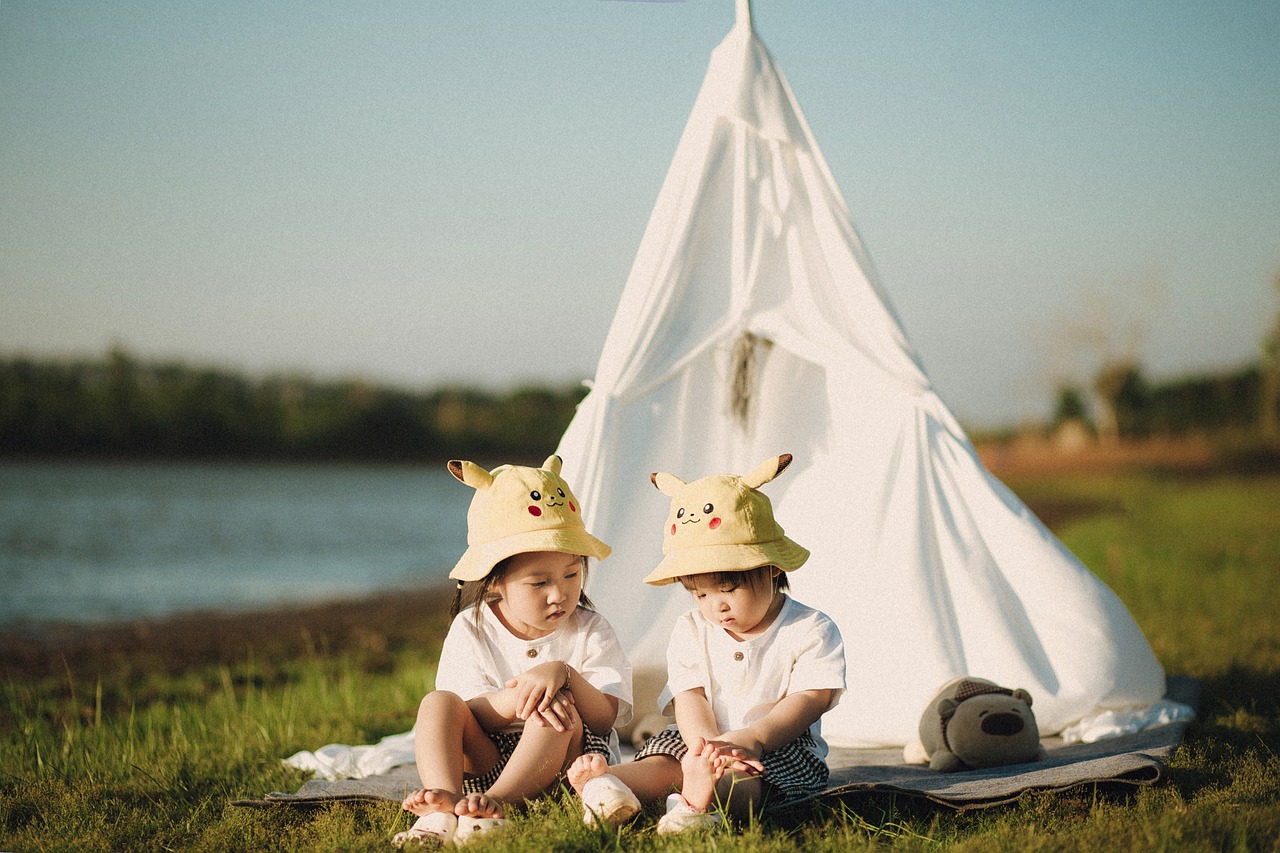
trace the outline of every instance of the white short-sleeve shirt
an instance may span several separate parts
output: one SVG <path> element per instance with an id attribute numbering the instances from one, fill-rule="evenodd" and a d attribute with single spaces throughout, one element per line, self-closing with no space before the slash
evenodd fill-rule
<path id="1" fill-rule="evenodd" d="M 619 700 L 618 714 L 615 725 L 625 725 L 632 717 L 632 670 L 613 628 L 600 614 L 580 606 L 550 635 L 533 640 L 524 640 L 511 633 L 500 621 L 489 605 L 474 605 L 460 612 L 454 619 L 444 640 L 434 688 L 452 692 L 467 700 L 505 688 L 507 681 L 547 661 L 564 660 L 598 690 Z M 524 723 L 516 722 L 508 731 L 520 731 Z M 481 606 L 480 619 L 476 618 L 476 606 Z"/>
<path id="2" fill-rule="evenodd" d="M 664 715 L 671 716 L 674 695 L 700 686 L 708 697 L 720 733 L 740 729 L 764 717 L 776 703 L 789 694 L 815 689 L 835 690 L 829 711 L 845 690 L 845 665 L 843 641 L 835 623 L 823 613 L 787 597 L 772 625 L 763 634 L 739 642 L 721 627 L 705 620 L 696 606 L 678 618 L 668 645 L 668 682 L 658 702 Z M 818 747 L 818 757 L 825 759 L 828 749 L 822 737 L 820 717 L 809 729 Z"/>

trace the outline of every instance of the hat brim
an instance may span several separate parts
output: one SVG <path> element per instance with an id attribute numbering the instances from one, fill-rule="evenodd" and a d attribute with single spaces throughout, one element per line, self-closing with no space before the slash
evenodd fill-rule
<path id="1" fill-rule="evenodd" d="M 681 548 L 670 553 L 643 581 L 649 585 L 661 586 L 673 583 L 678 577 L 722 571 L 747 571 L 764 566 L 773 565 L 785 571 L 795 571 L 811 556 L 808 550 L 785 536 L 768 542 L 747 544 L 717 544 Z"/>
<path id="2" fill-rule="evenodd" d="M 582 529 L 564 528 L 551 529 L 528 531 L 469 547 L 449 574 L 449 579 L 465 581 L 477 581 L 486 577 L 497 563 L 516 554 L 530 552 L 561 552 L 586 556 L 603 561 L 611 552 L 611 547 Z"/>

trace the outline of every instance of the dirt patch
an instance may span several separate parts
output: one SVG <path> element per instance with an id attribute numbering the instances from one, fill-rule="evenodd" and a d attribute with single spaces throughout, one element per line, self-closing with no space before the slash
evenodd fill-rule
<path id="1" fill-rule="evenodd" d="M 202 666 L 235 666 L 251 659 L 261 662 L 279 661 L 307 654 L 359 653 L 373 666 L 408 645 L 438 645 L 447 627 L 449 592 L 440 588 L 382 594 L 353 600 L 241 613 L 201 613 L 111 625 L 43 624 L 0 630 L 0 674 L 29 677 L 81 675 L 89 672 L 128 677 L 128 673 L 183 673 Z"/>
<path id="2" fill-rule="evenodd" d="M 1072 498 L 1037 496 L 1030 496 L 1022 499 L 1028 508 L 1051 530 L 1057 535 L 1070 522 L 1102 513 L 1121 510 L 1121 506 L 1118 502 L 1100 501 Z"/>
<path id="3" fill-rule="evenodd" d="M 1220 454 L 1206 438 L 1160 439 L 1136 442 L 1122 441 L 1111 443 L 1093 442 L 1082 446 L 1066 448 L 1046 439 L 1035 436 L 1023 436 L 1006 441 L 981 444 L 976 448 L 985 466 L 998 477 L 1011 476 L 1061 474 L 1097 474 L 1139 469 L 1198 476 L 1217 469 L 1221 464 Z"/>

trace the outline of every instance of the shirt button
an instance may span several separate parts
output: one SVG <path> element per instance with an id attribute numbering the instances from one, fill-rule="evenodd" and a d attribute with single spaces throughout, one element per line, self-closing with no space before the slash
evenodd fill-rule
<path id="1" fill-rule="evenodd" d="M 744 658 L 744 654 L 740 651 L 736 651 L 733 656 L 735 661 L 742 661 Z"/>
<path id="2" fill-rule="evenodd" d="M 529 658 L 536 658 L 538 654 L 537 650 L 533 648 L 529 648 L 526 653 Z"/>

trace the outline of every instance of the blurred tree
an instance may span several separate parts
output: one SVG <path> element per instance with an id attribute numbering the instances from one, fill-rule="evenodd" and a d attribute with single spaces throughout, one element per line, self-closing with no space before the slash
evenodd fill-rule
<path id="1" fill-rule="evenodd" d="M 1082 390 L 1075 384 L 1064 384 L 1059 386 L 1051 425 L 1056 428 L 1066 422 L 1074 420 L 1093 427 L 1089 413 L 1089 409 Z"/>
<path id="2" fill-rule="evenodd" d="M 1280 441 L 1280 380 L 1280 309 L 1278 311 L 1272 328 L 1262 341 L 1262 359 L 1261 363 L 1262 383 L 1260 397 L 1260 429 L 1263 437 L 1269 441 Z M 1280 296 L 1280 270 L 1277 270 L 1273 279 L 1274 288 Z"/>
<path id="3" fill-rule="evenodd" d="M 1149 434 L 1149 415 L 1151 391 L 1136 361 L 1122 359 L 1105 362 L 1095 377 L 1094 389 L 1101 402 L 1102 412 L 1098 419 L 1099 438 L 1104 441 L 1115 441 L 1121 438 L 1135 438 Z"/>

